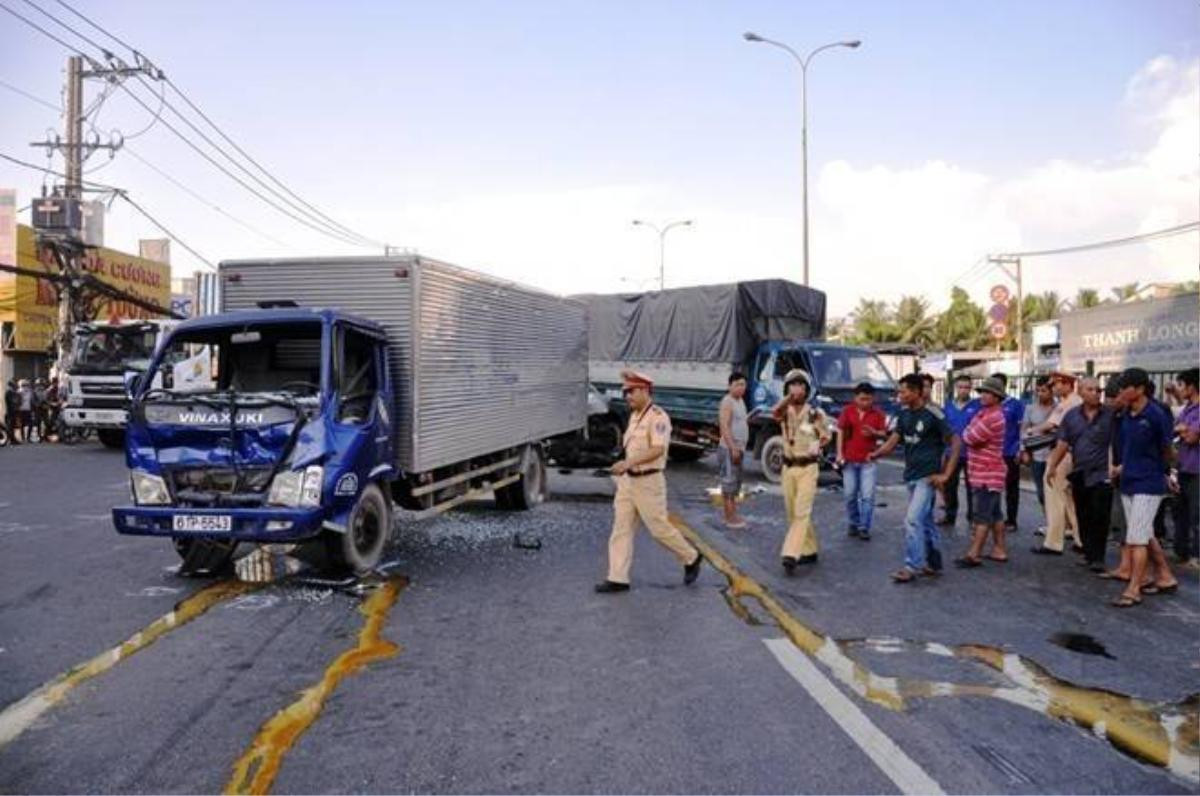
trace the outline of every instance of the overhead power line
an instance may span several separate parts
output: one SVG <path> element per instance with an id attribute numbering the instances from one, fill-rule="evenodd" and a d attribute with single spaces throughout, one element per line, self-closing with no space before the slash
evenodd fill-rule
<path id="1" fill-rule="evenodd" d="M 1036 257 L 1072 253 L 1093 250 L 1118 247 L 1176 236 L 1200 229 L 1200 221 L 1198 221 L 1117 239 L 1052 249 L 1032 251 L 1004 253 L 996 256 L 1007 257 Z"/>
<path id="2" fill-rule="evenodd" d="M 290 199 L 266 183 L 202 131 L 161 94 L 159 110 L 155 111 L 122 81 L 116 84 L 145 110 L 200 156 L 235 182 L 280 213 L 318 233 L 347 244 L 369 248 L 380 247 L 385 245 L 341 225 L 303 200 L 240 148 L 176 86 L 168 82 L 174 91 L 241 154 L 295 199 Z M 230 171 L 202 149 L 184 133 L 160 117 L 164 106 L 206 142 L 213 149 L 264 189 L 279 199 L 286 207 L 278 204 Z M 47 37 L 99 67 L 91 56 L 0 1 L 0 7 Z M 141 51 L 121 39 L 66 3 L 56 0 L 62 6 L 131 52 L 139 64 L 150 64 Z M 28 0 L 22 1 L 100 51 L 107 59 L 121 61 L 106 48 L 57 17 Z M 138 80 L 146 87 L 145 80 L 138 74 Z M 160 79 L 166 77 L 157 69 Z"/>
<path id="3" fill-rule="evenodd" d="M 192 247 L 172 232 L 163 224 L 140 205 L 129 197 L 127 191 L 110 185 L 86 180 L 81 180 L 82 185 L 110 193 L 126 202 L 136 211 L 153 224 L 169 238 L 206 265 L 216 271 L 216 266 L 212 261 L 200 254 Z M 0 152 L 0 159 L 26 168 L 49 173 L 62 178 L 67 176 L 62 173 L 53 171 Z"/>
<path id="4" fill-rule="evenodd" d="M 26 91 L 5 81 L 0 80 L 0 87 L 3 87 L 27 99 L 57 112 L 61 113 L 62 109 L 61 106 L 52 103 Z"/>
<path id="5" fill-rule="evenodd" d="M 194 125 L 177 109 L 167 101 L 159 99 L 182 121 L 206 142 L 250 178 L 301 214 L 310 217 L 320 225 L 328 227 L 339 235 L 344 242 L 370 247 L 384 247 L 384 243 L 361 234 L 334 219 L 296 193 L 251 155 L 232 138 L 167 76 L 161 75 L 164 81 L 188 107 L 215 131 L 217 135 L 282 191 L 286 196 L 280 194 L 247 169 Z M 139 60 L 145 58 L 141 51 L 114 34 L 63 0 L 55 0 L 58 4 L 106 36 L 130 51 Z M 93 40 L 32 3 L 31 0 L 23 0 L 59 24 L 87 41 L 111 57 L 107 50 Z M 138 80 L 145 86 L 145 80 L 138 75 Z"/>

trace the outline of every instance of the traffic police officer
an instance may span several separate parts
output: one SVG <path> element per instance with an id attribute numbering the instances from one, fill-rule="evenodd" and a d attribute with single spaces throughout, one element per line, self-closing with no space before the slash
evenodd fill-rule
<path id="1" fill-rule="evenodd" d="M 665 471 L 671 434 L 670 420 L 667 414 L 651 401 L 652 381 L 641 373 L 622 370 L 623 393 L 631 411 L 628 426 L 623 439 L 624 458 L 612 466 L 611 471 L 615 477 L 614 521 L 609 543 L 609 569 L 607 579 L 594 588 L 599 594 L 628 591 L 634 544 L 634 536 L 639 518 L 645 524 L 654 538 L 676 556 L 684 567 L 684 584 L 692 584 L 698 576 L 703 557 L 668 520 Z"/>
<path id="2" fill-rule="evenodd" d="M 774 409 L 774 415 L 781 428 L 784 445 L 782 484 L 789 527 L 782 547 L 782 565 L 789 575 L 798 564 L 816 563 L 818 547 L 812 514 L 818 481 L 820 450 L 831 438 L 827 416 L 819 409 L 808 403 L 811 390 L 809 376 L 801 369 L 793 369 L 786 374 L 784 381 L 784 397 Z"/>

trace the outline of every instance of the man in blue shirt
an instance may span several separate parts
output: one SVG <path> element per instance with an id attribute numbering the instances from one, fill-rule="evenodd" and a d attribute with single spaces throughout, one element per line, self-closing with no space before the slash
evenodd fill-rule
<path id="1" fill-rule="evenodd" d="M 1125 544 L 1130 558 L 1130 578 L 1124 591 L 1112 604 L 1117 607 L 1131 607 L 1140 603 L 1142 595 L 1177 591 L 1178 585 L 1154 532 L 1155 516 L 1168 490 L 1166 471 L 1171 452 L 1173 432 L 1170 414 L 1150 398 L 1150 378 L 1144 369 L 1129 368 L 1120 376 L 1121 398 L 1127 408 L 1120 418 L 1117 428 L 1111 477 L 1118 480 L 1127 526 Z M 1155 573 L 1152 581 L 1146 581 L 1148 565 L 1152 560 Z"/>
<path id="2" fill-rule="evenodd" d="M 1001 405 L 1006 421 L 1006 430 L 1003 451 L 1003 455 L 1007 470 L 1006 479 L 1006 532 L 1016 534 L 1020 491 L 1020 466 L 1019 459 L 1021 451 L 1020 434 L 1025 407 L 1021 401 L 1010 396 L 1004 399 Z M 1007 388 L 1008 379 L 1003 373 L 995 373 L 992 377 L 999 380 Z"/>
<path id="3" fill-rule="evenodd" d="M 963 432 L 981 406 L 979 399 L 971 396 L 971 377 L 961 373 L 953 381 L 953 394 L 945 401 L 943 409 L 946 421 L 955 435 L 960 439 Z M 938 524 L 951 526 L 955 524 L 959 507 L 958 494 L 959 482 L 962 481 L 967 491 L 967 509 L 969 514 L 970 500 L 970 489 L 966 477 L 967 458 L 964 454 L 959 460 L 946 483 L 943 492 L 943 514 Z"/>

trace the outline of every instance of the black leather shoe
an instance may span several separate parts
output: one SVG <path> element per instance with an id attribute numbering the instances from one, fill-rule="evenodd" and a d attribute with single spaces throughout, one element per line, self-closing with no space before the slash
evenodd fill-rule
<path id="1" fill-rule="evenodd" d="M 685 566 L 684 571 L 684 585 L 691 585 L 698 577 L 704 558 L 702 554 L 698 553 L 696 559 L 690 564 Z"/>
<path id="2" fill-rule="evenodd" d="M 801 564 L 815 564 L 818 559 L 818 554 L 812 554 L 799 557 L 798 562 Z"/>
<path id="3" fill-rule="evenodd" d="M 1036 546 L 1031 548 L 1031 552 L 1035 554 L 1060 556 L 1064 553 L 1042 546 Z"/>
<path id="4" fill-rule="evenodd" d="M 600 593 L 617 593 L 629 591 L 630 585 L 626 583 L 620 583 L 606 580 L 595 586 L 595 592 Z"/>
<path id="5" fill-rule="evenodd" d="M 798 562 L 796 558 L 788 556 L 782 558 L 782 564 L 785 571 L 789 575 L 793 573 L 796 567 Z"/>

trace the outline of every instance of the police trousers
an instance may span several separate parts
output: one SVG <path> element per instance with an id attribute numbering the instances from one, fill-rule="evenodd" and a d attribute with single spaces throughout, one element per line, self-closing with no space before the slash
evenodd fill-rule
<path id="1" fill-rule="evenodd" d="M 781 553 L 782 557 L 798 558 L 802 556 L 813 555 L 818 552 L 817 540 L 812 517 L 813 505 L 818 483 L 819 467 L 815 464 L 785 467 L 782 476 L 782 484 L 785 502 L 785 509 L 789 525 Z"/>
<path id="2" fill-rule="evenodd" d="M 629 584 L 634 548 L 634 539 L 639 519 L 647 527 L 653 538 L 670 551 L 685 566 L 694 562 L 698 553 L 677 528 L 670 523 L 668 517 L 665 475 L 657 473 L 636 478 L 625 475 L 615 478 L 617 486 L 614 501 L 614 522 L 609 541 L 609 564 L 608 581 Z"/>
<path id="3" fill-rule="evenodd" d="M 1045 508 L 1047 524 L 1044 545 L 1048 549 L 1061 552 L 1064 548 L 1065 537 L 1069 535 L 1077 539 L 1078 520 L 1070 482 L 1070 474 L 1073 468 L 1073 457 L 1068 453 L 1063 458 L 1054 472 L 1055 480 L 1052 485 L 1048 481 L 1044 484 Z"/>

